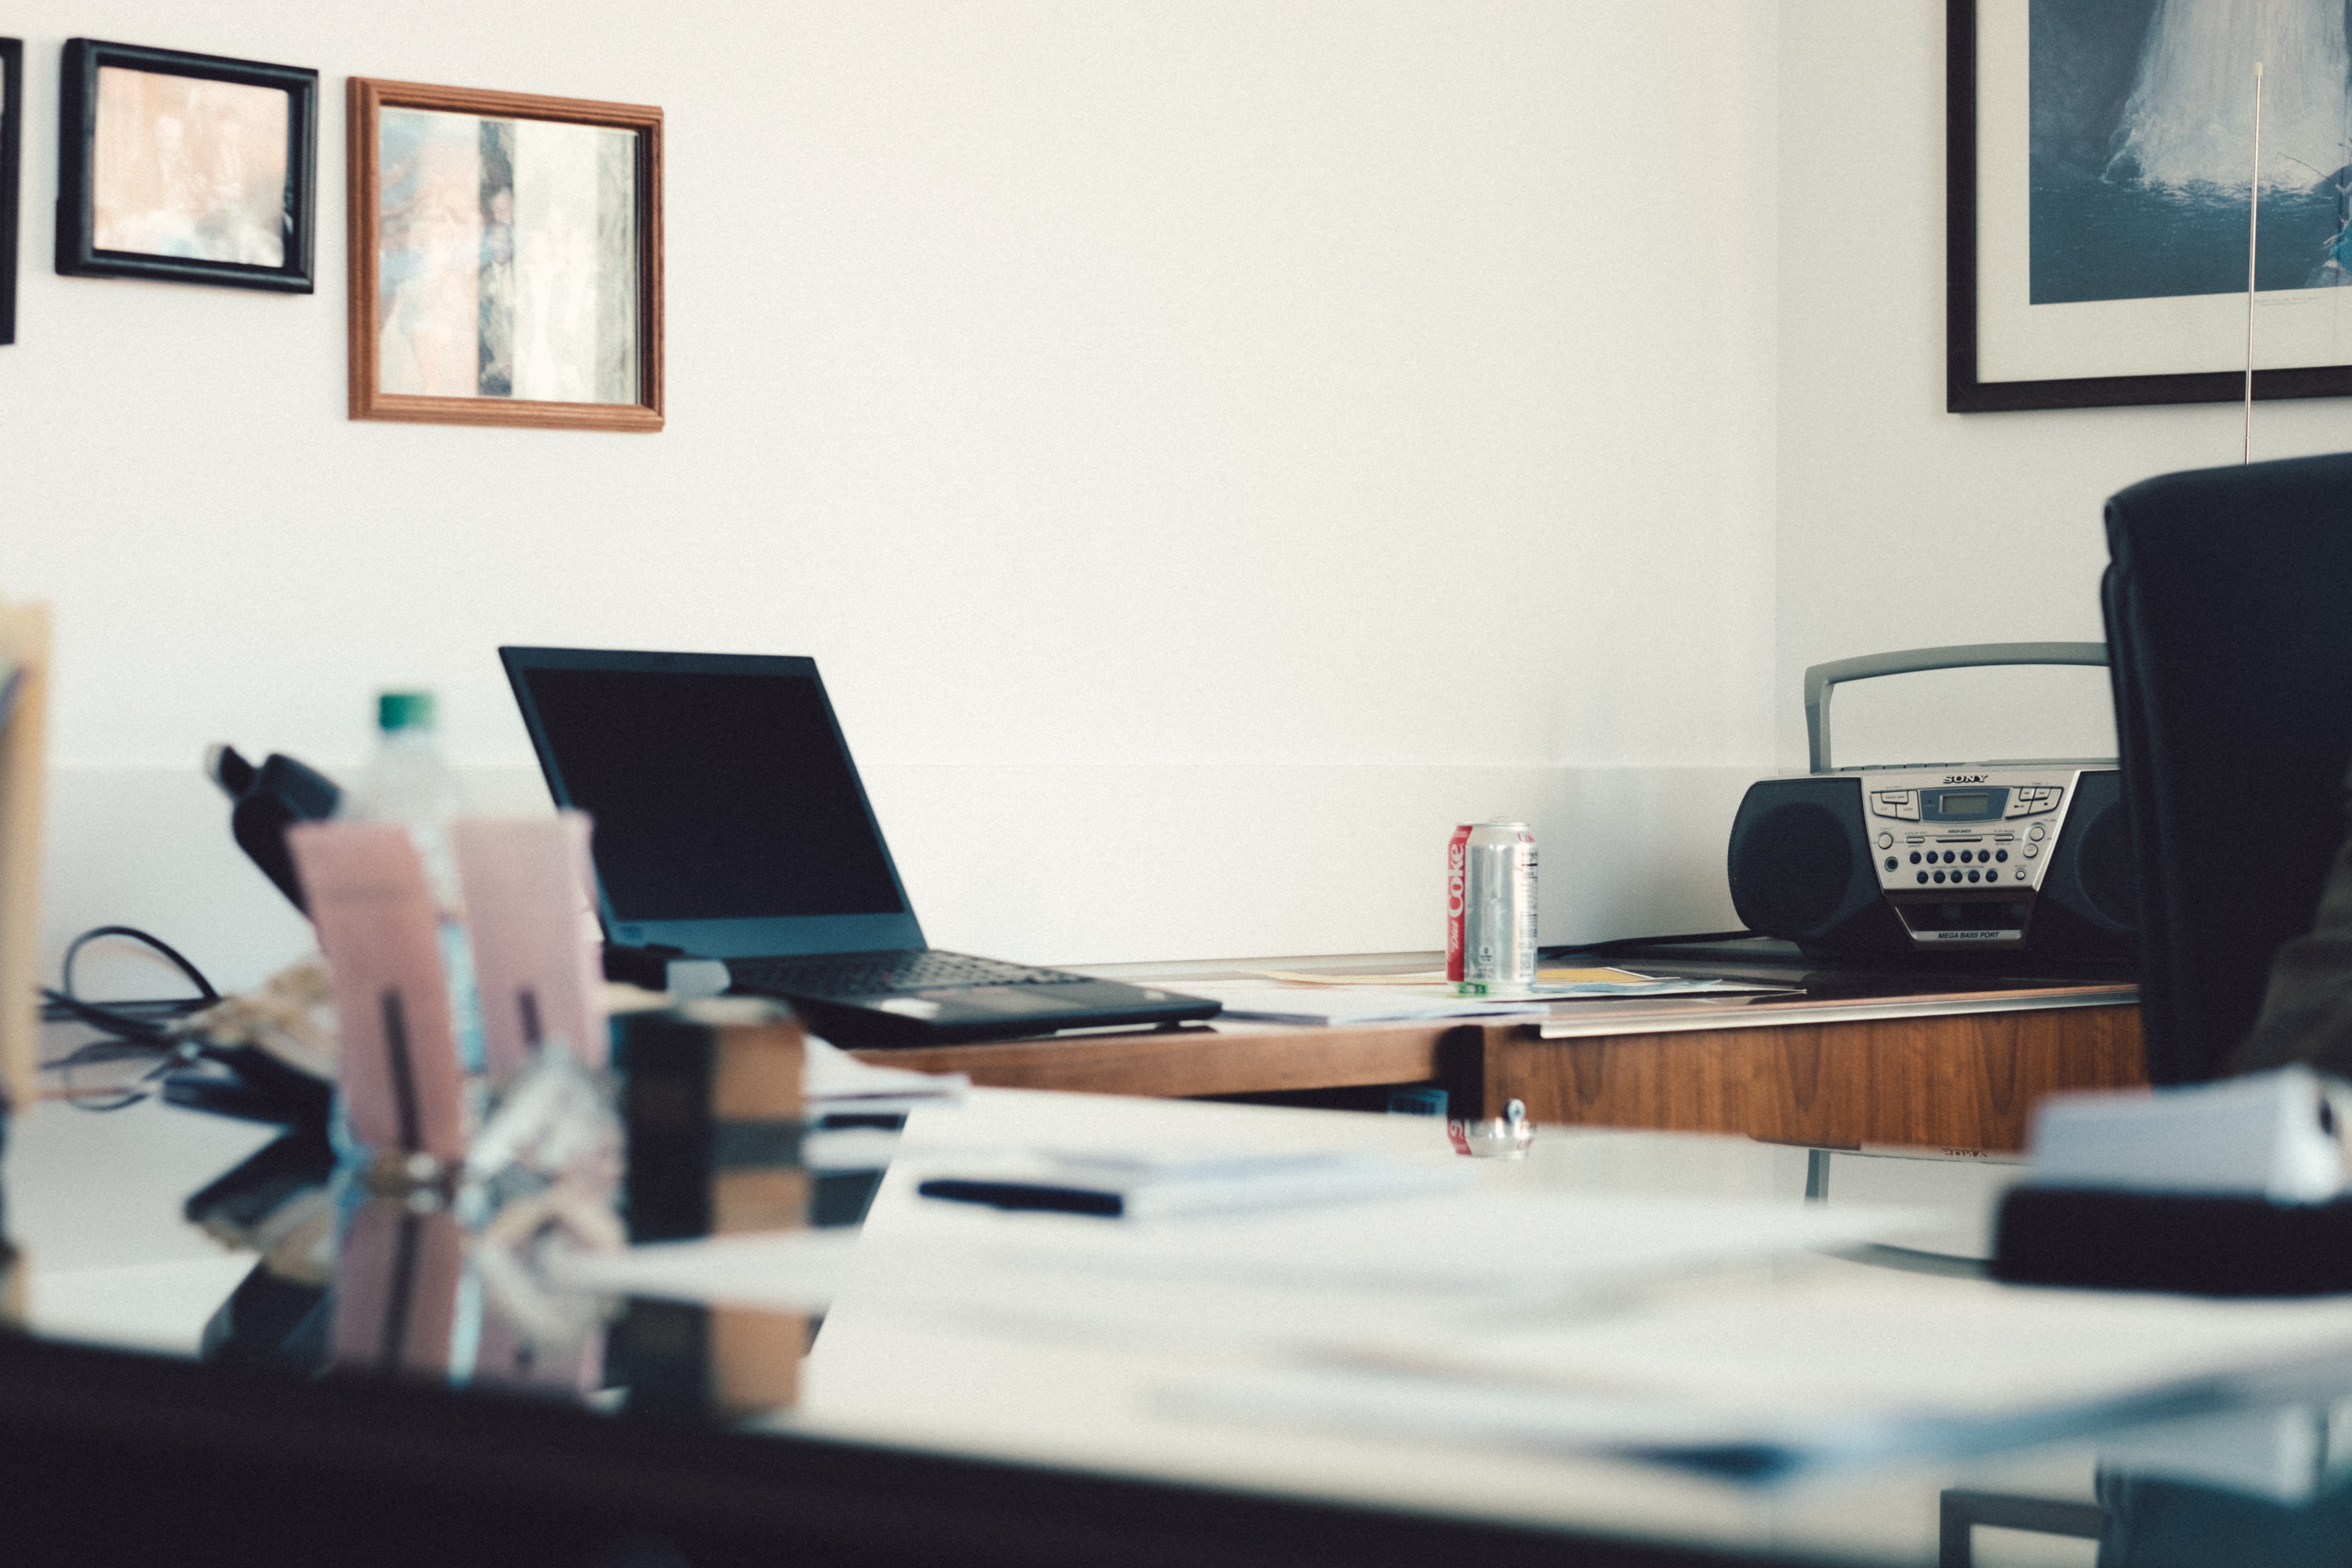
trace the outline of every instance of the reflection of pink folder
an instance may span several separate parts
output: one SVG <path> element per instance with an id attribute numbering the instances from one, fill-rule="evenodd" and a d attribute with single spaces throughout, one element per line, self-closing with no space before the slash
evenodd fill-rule
<path id="1" fill-rule="evenodd" d="M 543 1040 L 562 1039 L 588 1068 L 602 1068 L 607 1054 L 599 953 L 588 937 L 595 904 L 587 816 L 566 811 L 552 819 L 458 821 L 452 833 L 467 900 L 488 1068 L 493 1082 L 504 1084 L 525 1063 L 531 1047 Z"/>
<path id="2" fill-rule="evenodd" d="M 474 1384 L 529 1391 L 576 1394 L 593 1394 L 603 1383 L 604 1331 L 599 1324 L 564 1355 L 551 1355 L 501 1313 L 495 1300 L 485 1301 L 471 1380 Z"/>
<path id="3" fill-rule="evenodd" d="M 374 1199 L 353 1209 L 341 1241 L 332 1328 L 333 1358 L 337 1365 L 353 1370 L 445 1376 L 450 1368 L 464 1258 L 464 1235 L 447 1211 L 415 1212 L 401 1204 Z"/>
<path id="4" fill-rule="evenodd" d="M 341 1042 L 341 1078 L 352 1134 L 376 1151 L 424 1152 L 447 1163 L 462 1161 L 466 1148 L 461 1080 L 436 910 L 415 845 L 398 824 L 333 821 L 294 826 L 288 837 L 321 948 L 331 970 Z"/>

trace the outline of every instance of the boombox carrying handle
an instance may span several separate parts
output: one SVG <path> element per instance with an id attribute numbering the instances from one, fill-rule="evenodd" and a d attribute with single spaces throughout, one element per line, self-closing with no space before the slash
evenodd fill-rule
<path id="1" fill-rule="evenodd" d="M 1899 674 L 1972 667 L 2015 665 L 2071 665 L 2106 666 L 2110 660 L 2105 642 L 2031 642 L 1956 646 L 1882 653 L 1828 662 L 1809 668 L 1804 677 L 1804 703 L 1809 733 L 1811 771 L 1815 773 L 1830 773 L 1829 698 L 1833 686 L 1846 681 Z"/>

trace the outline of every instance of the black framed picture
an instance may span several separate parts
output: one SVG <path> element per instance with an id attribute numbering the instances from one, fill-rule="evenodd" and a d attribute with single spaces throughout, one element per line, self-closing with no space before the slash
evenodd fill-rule
<path id="1" fill-rule="evenodd" d="M 1948 0 L 1948 406 L 1952 412 L 2229 401 L 2243 396 L 2250 350 L 2257 398 L 2352 395 L 2352 68 L 2340 7 L 2187 5 L 2155 0 Z M 2260 199 L 2255 179 L 2256 65 L 2262 68 Z"/>
<path id="2" fill-rule="evenodd" d="M 145 279 L 306 293 L 313 291 L 318 74 L 315 70 L 79 38 L 66 44 L 62 65 L 57 271 L 72 276 Z"/>
<path id="3" fill-rule="evenodd" d="M 16 342 L 16 309 L 19 216 L 22 114 L 22 40 L 0 37 L 0 345 Z"/>

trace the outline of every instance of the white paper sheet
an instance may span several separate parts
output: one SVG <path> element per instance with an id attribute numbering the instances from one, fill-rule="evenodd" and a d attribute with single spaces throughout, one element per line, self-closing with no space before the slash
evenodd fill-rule
<path id="1" fill-rule="evenodd" d="M 1621 1314 L 1512 1325 L 1276 1374 L 1171 1381 L 1169 1406 L 1212 1418 L 1327 1426 L 1508 1447 L 1633 1452 L 1758 1477 L 1813 1466 L 1907 1454 L 1973 1452 L 2074 1435 L 2119 1420 L 2179 1417 L 2221 1408 L 2261 1387 L 2318 1391 L 2327 1379 L 2352 1383 L 2352 1302 L 2221 1302 L 2167 1296 L 2023 1289 L 1976 1282 L 1828 1274 L 1803 1289 L 1748 1289 L 1650 1304 Z"/>

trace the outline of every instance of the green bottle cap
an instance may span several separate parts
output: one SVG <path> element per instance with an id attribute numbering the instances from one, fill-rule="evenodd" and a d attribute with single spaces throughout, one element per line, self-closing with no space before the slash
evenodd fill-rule
<path id="1" fill-rule="evenodd" d="M 429 691 L 387 691 L 380 694 L 378 704 L 378 724 L 381 731 L 386 732 L 410 728 L 431 728 L 434 722 L 434 697 Z"/>

